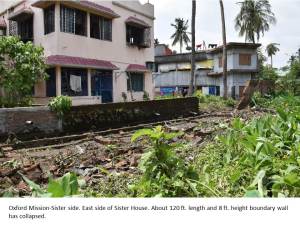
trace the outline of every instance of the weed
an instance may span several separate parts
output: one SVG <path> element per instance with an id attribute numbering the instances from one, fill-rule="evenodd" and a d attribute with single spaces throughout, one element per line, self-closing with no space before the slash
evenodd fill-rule
<path id="1" fill-rule="evenodd" d="M 72 105 L 72 101 L 70 97 L 66 96 L 58 96 L 54 98 L 49 102 L 49 107 L 52 111 L 56 112 L 58 117 L 61 118 L 67 113 L 70 111 Z"/>
<path id="2" fill-rule="evenodd" d="M 144 135 L 149 139 L 151 146 L 145 154 L 142 157 L 139 167 L 143 174 L 140 180 L 130 188 L 134 191 L 134 196 L 147 197 L 155 196 L 166 197 L 198 196 L 197 186 L 198 176 L 192 165 L 185 165 L 184 161 L 176 155 L 175 150 L 178 145 L 169 142 L 174 138 L 182 134 L 180 133 L 166 133 L 161 126 L 158 126 L 153 129 L 143 129 L 136 132 L 132 137 L 132 143 Z"/>

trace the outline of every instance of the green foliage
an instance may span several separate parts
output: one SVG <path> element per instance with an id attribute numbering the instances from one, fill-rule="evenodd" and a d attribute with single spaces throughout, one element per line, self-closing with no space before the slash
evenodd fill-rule
<path id="1" fill-rule="evenodd" d="M 222 97 L 218 96 L 210 95 L 205 95 L 200 91 L 196 91 L 193 95 L 199 99 L 200 107 L 200 109 L 219 109 L 229 107 L 233 107 L 236 105 L 236 101 L 232 98 L 228 97 L 225 101 Z"/>
<path id="2" fill-rule="evenodd" d="M 44 52 L 42 47 L 35 46 L 30 42 L 24 43 L 16 37 L 8 37 L 4 36 L 0 38 L 0 86 L 4 88 L 5 95 L 0 99 L 1 106 L 7 107 L 11 107 L 29 105 L 31 101 L 32 90 L 36 82 L 43 80 L 47 77 L 45 70 L 46 66 L 44 60 Z"/>
<path id="3" fill-rule="evenodd" d="M 280 78 L 277 83 L 277 88 L 280 93 L 285 93 L 289 94 L 300 95 L 300 60 L 294 60 L 291 64 L 289 71 L 287 72 L 285 76 L 281 77 Z"/>
<path id="4" fill-rule="evenodd" d="M 32 193 L 32 197 L 62 197 L 79 195 L 79 189 L 85 185 L 85 181 L 83 180 L 78 180 L 77 176 L 73 173 L 67 173 L 62 177 L 55 180 L 51 178 L 49 178 L 49 182 L 48 186 L 46 190 L 42 188 L 37 184 L 27 178 L 27 177 L 22 174 L 21 175 L 24 180 L 29 186 L 31 189 Z"/>
<path id="5" fill-rule="evenodd" d="M 188 45 L 190 41 L 188 29 L 189 29 L 188 20 L 185 21 L 183 18 L 176 18 L 175 20 L 175 24 L 171 24 L 175 29 L 175 31 L 171 38 L 173 40 L 172 45 L 173 46 L 179 43 L 180 47 L 180 53 L 182 53 L 182 48 L 183 44 Z"/>
<path id="6" fill-rule="evenodd" d="M 254 92 L 251 98 L 251 105 L 254 106 L 266 106 L 270 100 L 270 99 L 265 98 L 267 97 L 262 96 L 260 92 Z"/>
<path id="7" fill-rule="evenodd" d="M 268 0 L 245 0 L 238 3 L 241 7 L 239 12 L 235 19 L 235 29 L 239 32 L 239 36 L 245 36 L 245 41 L 249 41 L 255 43 L 256 40 L 259 41 L 260 37 L 264 35 L 265 32 L 269 31 L 271 24 L 276 24 L 276 19 L 271 9 L 271 6 Z"/>
<path id="8" fill-rule="evenodd" d="M 246 170 L 255 177 L 253 181 L 247 188 L 250 191 L 256 190 L 262 198 L 269 196 L 278 197 L 278 195 L 291 196 L 299 196 L 300 192 L 300 138 L 299 111 L 295 112 L 292 111 L 286 112 L 282 109 L 278 109 L 278 114 L 275 116 L 266 116 L 246 124 L 237 119 L 234 122 L 231 129 L 227 135 L 219 138 L 222 143 L 226 145 L 228 150 L 227 154 L 229 163 L 237 160 L 239 165 L 242 165 L 242 170 Z"/>
<path id="9" fill-rule="evenodd" d="M 54 98 L 49 102 L 49 107 L 52 111 L 56 112 L 59 118 L 61 118 L 67 113 L 70 111 L 72 105 L 72 101 L 70 97 L 66 96 L 58 96 Z"/>
<path id="10" fill-rule="evenodd" d="M 178 137 L 180 133 L 166 133 L 161 126 L 159 126 L 153 129 L 143 129 L 136 132 L 131 138 L 132 142 L 144 136 L 146 136 L 150 142 L 151 146 L 145 154 L 142 157 L 139 167 L 143 174 L 140 180 L 136 184 L 131 187 L 134 193 L 134 196 L 145 197 L 150 197 L 154 196 L 161 197 L 177 197 L 198 196 L 197 186 L 198 176 L 193 167 L 189 165 L 185 165 L 184 161 L 176 155 L 175 150 L 178 145 L 170 143 L 171 139 Z"/>
<path id="11" fill-rule="evenodd" d="M 143 100 L 146 101 L 150 100 L 149 93 L 145 91 L 143 93 Z"/>
<path id="12" fill-rule="evenodd" d="M 278 79 L 278 75 L 276 71 L 276 70 L 271 67 L 267 66 L 262 66 L 262 68 L 260 68 L 259 77 L 259 79 L 265 80 L 269 80 L 276 81 Z"/>

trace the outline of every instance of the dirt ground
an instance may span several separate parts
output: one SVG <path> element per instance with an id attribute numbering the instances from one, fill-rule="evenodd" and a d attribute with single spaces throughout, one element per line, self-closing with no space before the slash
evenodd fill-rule
<path id="1" fill-rule="evenodd" d="M 71 171 L 84 178 L 88 187 L 95 187 L 111 174 L 116 174 L 139 175 L 138 164 L 143 153 L 148 147 L 146 140 L 141 140 L 136 143 L 131 143 L 130 138 L 135 131 L 123 131 L 120 129 L 118 133 L 104 135 L 102 136 L 94 135 L 59 145 L 47 146 L 43 146 L 32 148 L 15 149 L 8 145 L 4 145 L 0 159 L 0 195 L 2 196 L 4 192 L 10 190 L 18 196 L 22 196 L 30 194 L 30 189 L 19 174 L 23 174 L 31 180 L 44 186 L 47 182 L 50 173 L 53 177 L 60 177 L 66 173 Z M 207 112 L 189 119 L 175 122 L 165 122 L 163 125 L 166 131 L 183 131 L 184 135 L 172 141 L 187 143 L 198 148 L 204 143 L 206 139 L 213 137 L 222 130 L 225 124 L 229 124 L 234 117 L 239 117 L 246 120 L 255 117 L 261 116 L 264 112 L 247 109 L 248 110 L 238 111 Z M 194 153 L 190 152 L 191 156 Z"/>

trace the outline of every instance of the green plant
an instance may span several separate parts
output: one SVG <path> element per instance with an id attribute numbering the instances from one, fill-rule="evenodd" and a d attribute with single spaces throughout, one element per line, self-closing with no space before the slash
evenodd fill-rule
<path id="1" fill-rule="evenodd" d="M 127 94 L 124 92 L 122 92 L 122 94 L 123 102 L 127 102 Z"/>
<path id="2" fill-rule="evenodd" d="M 228 98 L 225 100 L 224 101 L 225 105 L 229 107 L 234 107 L 236 105 L 236 101 L 232 98 L 228 97 L 230 98 Z"/>
<path id="3" fill-rule="evenodd" d="M 67 113 L 70 111 L 72 105 L 72 101 L 70 97 L 66 96 L 58 96 L 54 98 L 49 102 L 49 106 L 50 110 L 51 110 L 57 113 L 58 117 L 61 118 Z"/>
<path id="4" fill-rule="evenodd" d="M 79 191 L 80 187 L 84 187 L 85 185 L 85 181 L 83 180 L 78 180 L 77 176 L 73 173 L 67 173 L 62 177 L 55 180 L 50 177 L 49 180 L 48 187 L 45 189 L 42 188 L 37 184 L 30 180 L 25 176 L 22 174 L 20 174 L 25 182 L 28 184 L 32 192 L 32 197 L 59 197 L 74 196 L 79 195 Z"/>
<path id="5" fill-rule="evenodd" d="M 155 196 L 165 197 L 196 196 L 198 195 L 197 188 L 198 175 L 191 165 L 186 165 L 183 160 L 176 155 L 175 150 L 178 145 L 173 143 L 170 143 L 172 139 L 178 137 L 182 133 L 168 133 L 163 130 L 162 126 L 158 126 L 152 129 L 143 129 L 136 132 L 131 139 L 133 143 L 142 136 L 146 136 L 150 142 L 151 146 L 145 154 L 142 157 L 139 167 L 143 174 L 140 180 L 136 184 L 131 187 L 134 193 L 134 196 L 148 197 Z"/>
<path id="6" fill-rule="evenodd" d="M 143 100 L 146 101 L 150 100 L 149 93 L 145 91 L 143 93 Z"/>
<path id="7" fill-rule="evenodd" d="M 299 112 L 289 111 L 286 112 L 282 109 L 278 109 L 276 116 L 266 116 L 252 121 L 246 124 L 237 119 L 233 122 L 232 126 L 227 135 L 219 138 L 227 147 L 228 150 L 226 154 L 227 161 L 231 163 L 235 160 L 252 174 L 256 176 L 254 180 L 247 188 L 246 196 L 250 193 L 261 197 L 266 196 L 278 197 L 276 196 L 298 196 L 300 192 L 300 137 Z"/>
<path id="8" fill-rule="evenodd" d="M 35 84 L 39 81 L 44 80 L 47 76 L 46 72 L 45 74 L 46 65 L 44 61 L 44 51 L 42 47 L 35 46 L 31 42 L 23 43 L 19 38 L 11 36 L 7 37 L 3 35 L 0 39 L 0 85 L 4 91 L 4 95 L 1 101 L 1 105 L 5 107 L 26 106 L 31 104 L 32 90 Z"/>

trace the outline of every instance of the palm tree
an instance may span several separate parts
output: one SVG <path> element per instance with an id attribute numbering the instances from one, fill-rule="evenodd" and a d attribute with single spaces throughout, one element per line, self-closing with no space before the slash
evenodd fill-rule
<path id="1" fill-rule="evenodd" d="M 224 99 L 227 99 L 228 95 L 227 76 L 227 51 L 226 30 L 225 17 L 223 1 L 221 0 L 219 0 L 221 12 L 222 28 L 223 47 L 223 67 L 223 77 L 224 93 L 223 95 Z"/>
<path id="2" fill-rule="evenodd" d="M 267 45 L 266 48 L 267 55 L 270 57 L 271 61 L 271 68 L 273 68 L 273 55 L 277 54 L 275 53 L 279 51 L 279 48 L 277 46 L 281 44 L 275 43 L 271 43 Z"/>
<path id="3" fill-rule="evenodd" d="M 238 14 L 235 19 L 235 29 L 239 32 L 239 36 L 245 36 L 245 42 L 248 41 L 255 43 L 256 40 L 259 41 L 260 37 L 264 35 L 265 32 L 269 31 L 271 24 L 276 24 L 276 19 L 273 12 L 271 10 L 271 6 L 268 0 L 245 0 L 242 2 L 238 2 L 241 6 L 240 12 Z"/>
<path id="4" fill-rule="evenodd" d="M 192 45 L 191 50 L 192 48 L 191 59 L 191 74 L 189 88 L 188 95 L 191 97 L 194 91 L 195 72 L 195 27 L 196 9 L 196 0 L 193 0 L 192 3 Z"/>
<path id="5" fill-rule="evenodd" d="M 179 41 L 180 47 L 180 53 L 182 53 L 182 48 L 183 44 L 188 45 L 188 44 L 190 41 L 189 37 L 188 36 L 189 32 L 187 31 L 189 27 L 188 24 L 188 20 L 186 21 L 182 18 L 176 18 L 175 20 L 175 24 L 171 24 L 171 26 L 175 27 L 175 32 L 171 37 L 173 40 L 172 46 L 176 45 Z"/>

